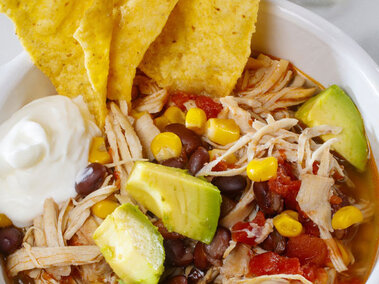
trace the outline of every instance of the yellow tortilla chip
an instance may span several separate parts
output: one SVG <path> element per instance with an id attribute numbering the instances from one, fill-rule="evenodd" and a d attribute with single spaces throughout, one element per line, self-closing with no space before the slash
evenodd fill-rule
<path id="1" fill-rule="evenodd" d="M 94 0 L 93 5 L 86 12 L 81 22 L 79 27 L 74 34 L 74 38 L 79 42 L 84 52 L 85 66 L 92 88 L 99 94 L 98 97 L 105 101 L 106 99 L 107 85 L 109 66 L 109 59 L 110 45 L 112 36 L 113 24 L 113 0 Z"/>
<path id="2" fill-rule="evenodd" d="M 120 0 L 116 6 L 116 16 L 112 39 L 110 57 L 110 65 L 108 85 L 108 98 L 115 100 L 125 100 L 130 101 L 133 81 L 137 67 L 141 61 L 148 47 L 156 38 L 161 32 L 171 12 L 178 0 Z"/>
<path id="3" fill-rule="evenodd" d="M 101 127 L 104 123 L 106 112 L 106 92 L 100 93 L 92 87 L 85 68 L 85 62 L 83 49 L 73 35 L 80 25 L 82 26 L 90 25 L 89 21 L 93 21 L 93 25 L 97 24 L 105 19 L 91 19 L 91 13 L 85 15 L 85 13 L 93 4 L 94 0 L 84 0 L 76 1 L 58 0 L 54 1 L 48 0 L 2 0 L 0 3 L 0 10 L 6 13 L 14 22 L 18 36 L 34 62 L 51 80 L 59 94 L 71 97 L 82 95 L 88 104 L 90 110 L 96 117 L 97 122 Z M 90 43 L 85 48 L 86 52 L 92 50 L 96 53 L 100 52 Z M 87 40 L 79 28 L 78 35 L 83 45 Z"/>
<path id="4" fill-rule="evenodd" d="M 251 37 L 255 29 L 255 23 L 257 19 L 259 0 L 180 0 L 171 14 L 167 23 L 161 34 L 148 49 L 140 66 L 141 70 L 156 81 L 162 87 L 167 87 L 173 90 L 180 90 L 195 93 L 206 93 L 218 96 L 224 96 L 230 94 L 242 72 L 250 54 Z"/>

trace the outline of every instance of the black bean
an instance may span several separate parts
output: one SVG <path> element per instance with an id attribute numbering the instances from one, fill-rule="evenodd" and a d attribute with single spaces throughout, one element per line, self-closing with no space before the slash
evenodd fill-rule
<path id="1" fill-rule="evenodd" d="M 207 150 L 203 147 L 201 146 L 196 149 L 196 150 L 191 156 L 189 160 L 188 166 L 189 172 L 193 175 L 195 175 L 204 165 L 204 164 L 209 162 L 209 154 Z"/>
<path id="2" fill-rule="evenodd" d="M 281 212 L 283 209 L 283 198 L 279 195 L 269 190 L 268 183 L 266 182 L 255 182 L 253 186 L 256 201 L 261 210 L 265 215 L 270 216 L 274 215 Z"/>
<path id="3" fill-rule="evenodd" d="M 228 248 L 231 237 L 230 231 L 222 227 L 219 227 L 216 232 L 214 237 L 212 241 L 209 245 L 205 245 L 205 251 L 207 255 L 211 258 L 215 260 L 217 260 L 221 259 L 226 249 Z"/>
<path id="4" fill-rule="evenodd" d="M 205 270 L 209 268 L 210 266 L 210 262 L 208 261 L 208 257 L 205 250 L 205 244 L 199 241 L 196 245 L 194 251 L 194 266 L 201 270 Z"/>
<path id="5" fill-rule="evenodd" d="M 169 240 L 181 239 L 185 238 L 181 235 L 175 232 L 169 232 L 161 220 L 157 220 L 159 221 L 154 222 L 154 224 L 158 229 L 158 230 L 163 237 L 164 239 Z"/>
<path id="6" fill-rule="evenodd" d="M 233 200 L 226 196 L 222 195 L 222 201 L 220 211 L 220 218 L 224 217 L 235 207 L 237 203 Z"/>
<path id="7" fill-rule="evenodd" d="M 168 284 L 187 284 L 187 278 L 183 275 L 177 275 L 179 276 L 175 276 L 171 278 L 164 283 Z"/>
<path id="8" fill-rule="evenodd" d="M 204 277 L 204 272 L 200 270 L 195 267 L 193 267 L 188 276 L 188 283 L 191 284 L 195 284 Z"/>
<path id="9" fill-rule="evenodd" d="M 269 235 L 263 243 L 261 244 L 262 248 L 268 251 L 271 251 L 281 255 L 282 254 L 285 252 L 286 247 L 287 239 L 281 235 L 275 230 L 273 232 L 269 234 Z"/>
<path id="10" fill-rule="evenodd" d="M 166 240 L 165 239 L 164 244 L 166 255 L 166 261 L 168 265 L 175 266 L 186 266 L 193 262 L 193 255 L 189 248 L 186 248 L 183 241 L 179 239 L 174 239 L 176 240 Z"/>
<path id="11" fill-rule="evenodd" d="M 170 124 L 165 127 L 165 131 L 172 132 L 179 136 L 183 145 L 183 147 L 187 155 L 190 156 L 198 147 L 202 145 L 202 142 L 199 136 L 194 132 L 186 128 L 183 124 L 176 123 L 174 124 Z"/>
<path id="12" fill-rule="evenodd" d="M 177 168 L 184 169 L 186 168 L 186 166 L 188 159 L 186 154 L 183 148 L 181 155 L 179 157 L 173 158 L 168 159 L 162 162 L 161 164 L 165 166 Z"/>
<path id="13" fill-rule="evenodd" d="M 212 184 L 213 184 L 218 187 L 221 192 L 222 193 L 229 196 L 233 197 L 241 193 L 246 187 L 247 183 L 246 178 L 240 175 L 235 175 L 237 176 L 224 176 L 216 177 L 212 179 Z"/>
<path id="14" fill-rule="evenodd" d="M 14 227 L 6 227 L 8 228 L 4 228 L 0 229 L 0 252 L 5 255 L 8 255 L 12 253 L 18 249 L 21 245 L 23 240 L 23 235 L 21 231 Z"/>
<path id="15" fill-rule="evenodd" d="M 105 166 L 101 164 L 97 163 L 93 163 L 88 165 L 85 169 L 81 171 L 77 177 L 76 183 L 75 184 L 75 188 L 77 193 L 83 195 L 87 195 L 98 189 L 102 184 L 107 174 L 107 170 Z"/>

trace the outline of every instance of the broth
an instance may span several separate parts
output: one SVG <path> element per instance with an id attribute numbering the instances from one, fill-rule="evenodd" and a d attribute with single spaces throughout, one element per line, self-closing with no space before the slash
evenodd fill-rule
<path id="1" fill-rule="evenodd" d="M 355 188 L 344 188 L 345 193 L 356 198 L 358 200 L 366 200 L 371 202 L 374 207 L 374 214 L 370 221 L 360 225 L 358 230 L 354 238 L 351 243 L 351 248 L 355 258 L 355 263 L 349 266 L 349 270 L 346 272 L 350 275 L 346 278 L 344 274 L 339 275 L 336 283 L 346 283 L 347 279 L 358 278 L 362 284 L 366 282 L 375 263 L 379 242 L 379 206 L 378 202 L 379 192 L 379 179 L 378 170 L 372 153 L 368 163 L 367 170 L 363 173 L 358 172 L 346 163 L 344 165 L 348 175 L 355 185 Z"/>

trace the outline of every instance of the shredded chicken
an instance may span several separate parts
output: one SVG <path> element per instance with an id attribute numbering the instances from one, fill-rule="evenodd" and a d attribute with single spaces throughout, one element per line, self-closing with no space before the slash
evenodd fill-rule
<path id="1" fill-rule="evenodd" d="M 331 178 L 314 175 L 306 174 L 301 176 L 302 183 L 296 199 L 297 200 L 302 211 L 304 211 L 313 222 L 319 227 L 321 238 L 325 240 L 329 250 L 331 260 L 336 270 L 340 272 L 348 269 L 347 268 L 343 261 L 341 253 L 336 243 L 330 234 L 333 230 L 331 223 L 331 207 L 329 201 L 332 193 L 331 188 L 335 181 Z"/>
<path id="2" fill-rule="evenodd" d="M 250 214 L 254 207 L 254 204 L 252 204 L 254 197 L 253 184 L 251 184 L 251 185 L 248 189 L 244 194 L 241 199 L 233 209 L 222 219 L 221 219 L 220 223 L 223 227 L 228 228 L 230 229 L 233 225 L 240 221 L 245 219 Z"/>
<path id="3" fill-rule="evenodd" d="M 18 250 L 7 258 L 7 268 L 11 276 L 15 276 L 18 272 L 38 268 L 48 268 L 75 265 L 80 265 L 94 263 L 100 261 L 102 258 L 101 252 L 97 246 L 54 247 L 34 247 L 26 246 Z"/>
<path id="4" fill-rule="evenodd" d="M 333 230 L 331 223 L 331 208 L 329 200 L 331 196 L 331 188 L 335 181 L 331 178 L 314 175 L 306 174 L 301 176 L 301 186 L 296 199 L 297 200 L 302 211 L 306 213 L 311 220 L 320 227 L 321 227 L 328 231 L 332 232 Z"/>
<path id="5" fill-rule="evenodd" d="M 141 141 L 144 150 L 146 155 L 149 159 L 153 161 L 154 157 L 150 149 L 150 146 L 152 141 L 155 137 L 157 135 L 160 133 L 159 129 L 156 127 L 152 119 L 149 114 L 145 114 L 138 118 L 135 122 L 135 129 Z"/>
<path id="6" fill-rule="evenodd" d="M 243 277 L 247 275 L 249 270 L 248 266 L 250 261 L 251 255 L 251 250 L 250 246 L 243 244 L 237 244 L 236 246 L 226 258 L 224 259 L 223 264 L 220 270 L 221 274 L 224 278 Z"/>
<path id="7" fill-rule="evenodd" d="M 221 98 L 220 101 L 224 108 L 228 109 L 228 118 L 234 119 L 235 121 L 238 125 L 243 134 L 250 132 L 254 131 L 254 130 L 251 125 L 252 121 L 252 118 L 248 111 L 245 110 L 239 107 L 237 101 L 231 96 L 226 96 L 228 97 Z"/>
<path id="8" fill-rule="evenodd" d="M 68 219 L 68 223 L 67 228 L 64 234 L 64 238 L 67 240 L 71 239 L 74 234 L 78 231 L 90 215 L 90 208 L 95 204 L 105 199 L 113 193 L 119 189 L 113 184 L 110 185 L 107 185 L 95 191 L 87 196 L 82 200 L 77 203 L 73 209 L 69 212 Z"/>
<path id="9" fill-rule="evenodd" d="M 161 111 L 167 102 L 168 100 L 169 95 L 166 89 L 162 89 L 154 93 L 138 99 L 133 102 L 133 109 L 139 112 L 157 113 Z"/>

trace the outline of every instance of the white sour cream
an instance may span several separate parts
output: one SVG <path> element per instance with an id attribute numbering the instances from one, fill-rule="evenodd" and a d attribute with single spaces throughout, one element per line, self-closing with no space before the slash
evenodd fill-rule
<path id="1" fill-rule="evenodd" d="M 22 108 L 0 126 L 0 213 L 6 214 L 16 226 L 22 227 L 30 225 L 33 219 L 42 213 L 45 199 L 51 197 L 58 203 L 76 195 L 75 186 L 75 177 L 88 163 L 88 152 L 92 138 L 101 134 L 88 111 L 81 97 L 74 100 L 59 95 L 42 98 L 34 101 Z"/>

